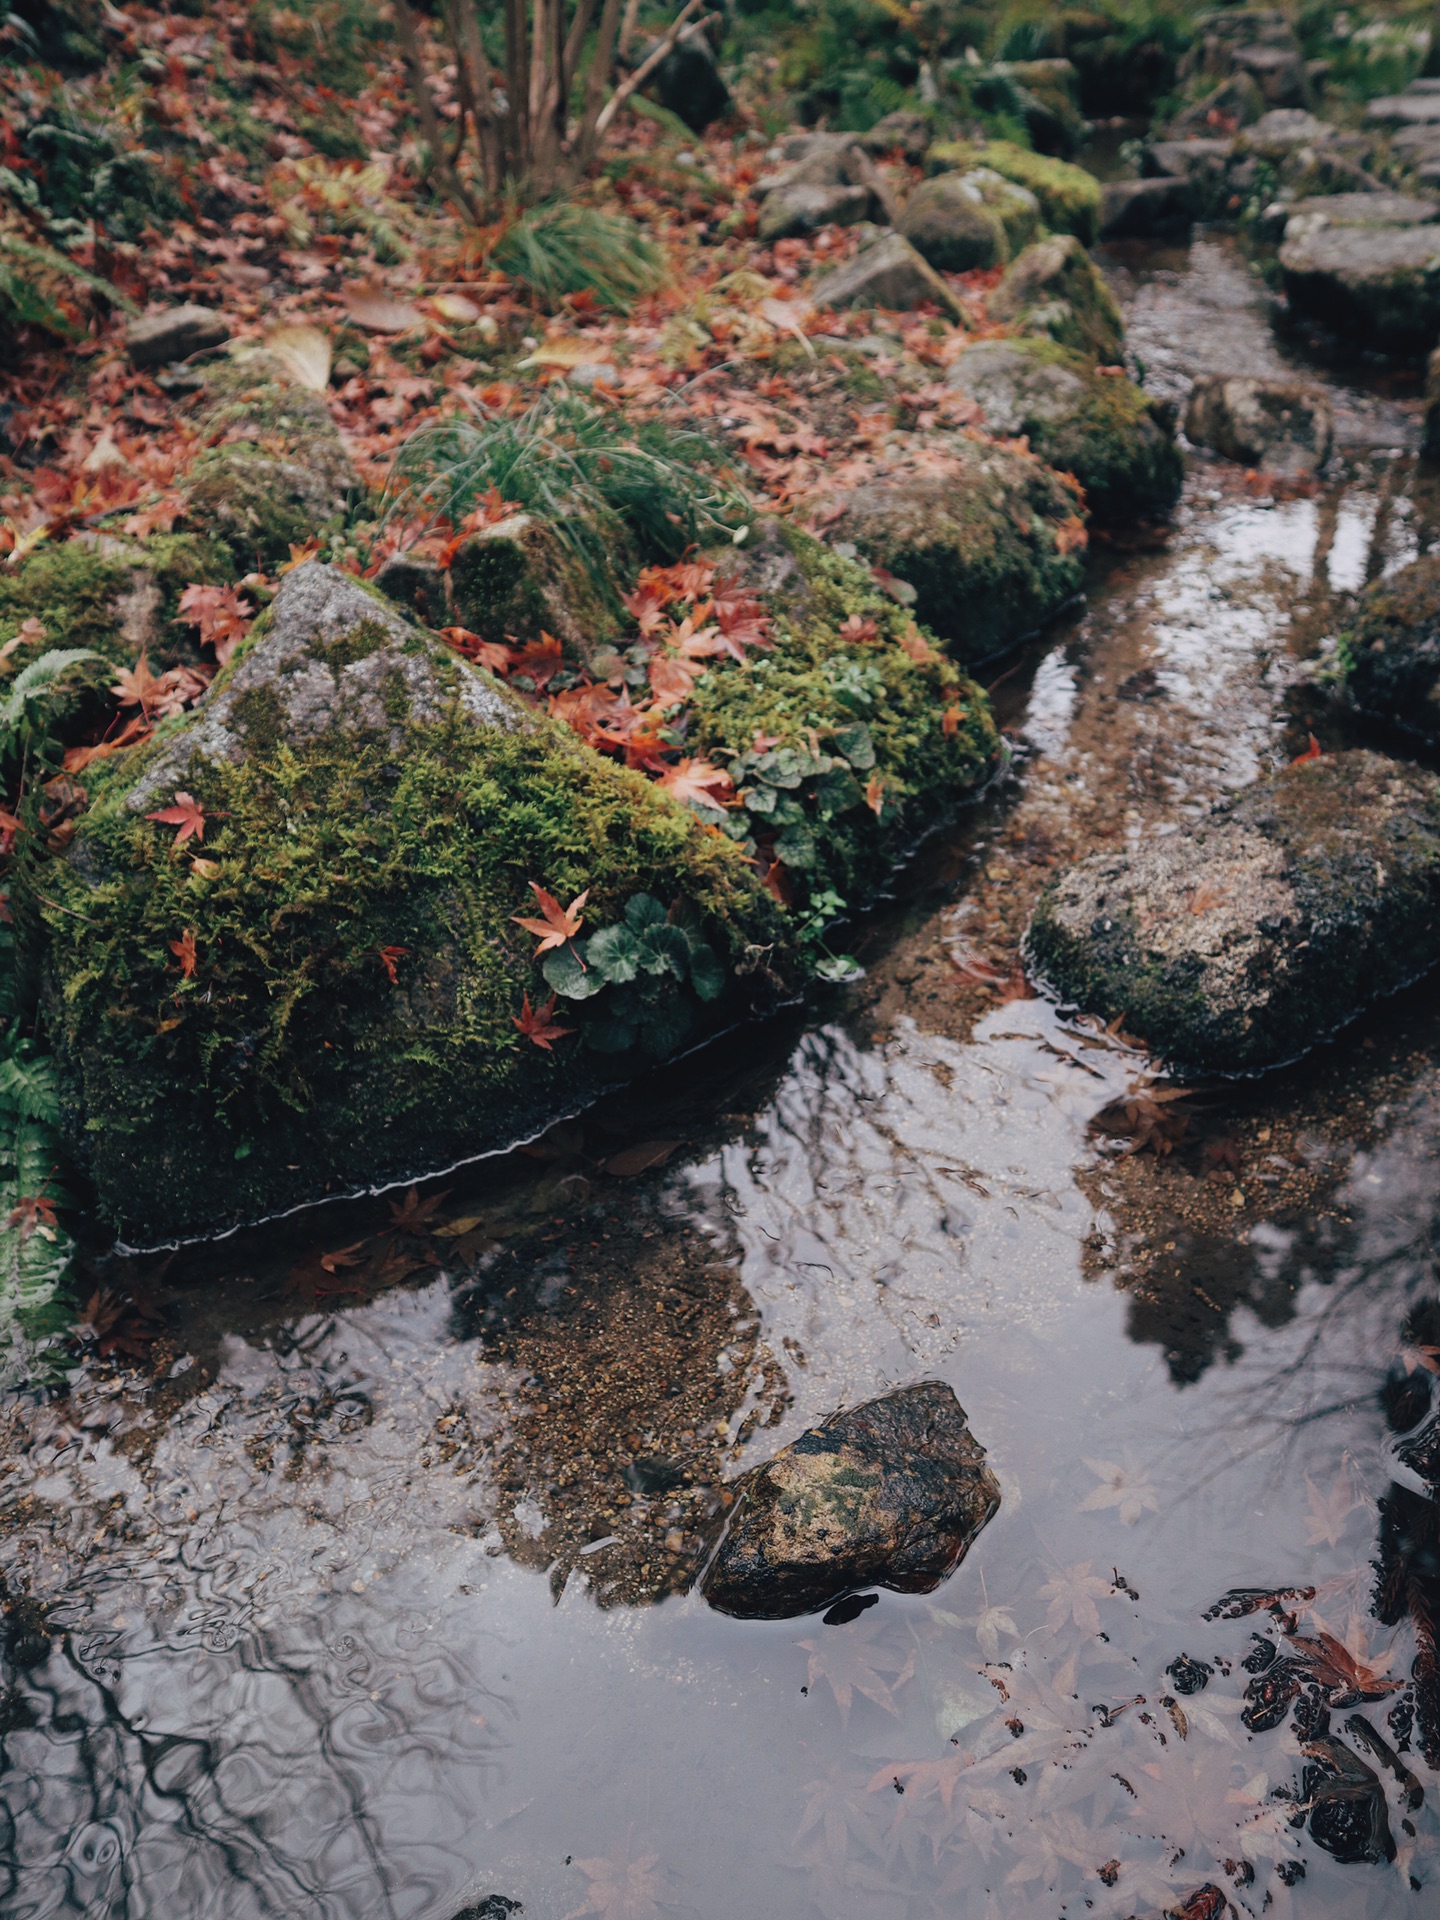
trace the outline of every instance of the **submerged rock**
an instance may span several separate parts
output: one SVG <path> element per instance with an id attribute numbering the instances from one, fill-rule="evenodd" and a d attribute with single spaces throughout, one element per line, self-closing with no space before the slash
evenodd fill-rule
<path id="1" fill-rule="evenodd" d="M 1006 437 L 1026 436 L 1033 451 L 1051 467 L 1074 475 L 1084 488 L 1088 516 L 1102 524 L 1163 516 L 1177 501 L 1183 481 L 1183 459 L 1175 441 L 1173 408 L 1154 401 L 1126 377 L 1099 373 L 1089 359 L 1043 338 L 982 341 L 964 351 L 946 375 L 946 385 L 975 399 L 989 433 Z"/>
<path id="2" fill-rule="evenodd" d="M 1196 445 L 1208 447 L 1247 466 L 1292 475 L 1313 473 L 1323 466 L 1333 446 L 1334 412 L 1326 390 L 1298 381 L 1213 374 L 1200 377 L 1193 389 L 1185 419 L 1185 434 Z"/>
<path id="3" fill-rule="evenodd" d="M 943 173 L 920 184 L 907 202 L 898 223 L 900 233 L 939 271 L 959 273 L 1006 264 L 1034 238 L 1040 224 L 1039 202 L 1034 194 L 989 168 L 979 167 L 962 174 Z"/>
<path id="4" fill-rule="evenodd" d="M 1440 330 L 1440 225 L 1389 228 L 1328 226 L 1284 243 L 1279 255 L 1285 290 L 1292 312 L 1393 351 L 1432 344 Z"/>
<path id="5" fill-rule="evenodd" d="M 952 1573 L 1000 1504 L 1000 1490 L 950 1386 L 927 1382 L 834 1415 L 736 1483 L 737 1498 L 725 1536 L 701 1584 L 704 1597 L 716 1610 L 741 1618 L 778 1619 L 820 1610 L 854 1587 L 878 1585 L 902 1592 L 930 1592 Z"/>
<path id="6" fill-rule="evenodd" d="M 1310 1809 L 1309 1830 L 1316 1843 L 1343 1864 L 1382 1863 L 1395 1859 L 1396 1847 L 1389 1827 L 1385 1790 L 1376 1773 L 1341 1741 L 1327 1735 L 1306 1742 L 1302 1749 L 1308 1762 L 1302 1773 L 1301 1798 Z"/>
<path id="7" fill-rule="evenodd" d="M 1440 778 L 1369 752 L 1348 752 L 1287 767 L 1220 805 L 1199 825 L 1131 851 L 1093 854 L 1053 882 L 1036 906 L 1027 947 L 1037 975 L 1064 1000 L 1109 1020 L 1121 1018 L 1163 1056 L 1180 1067 L 1233 1074 L 1248 1074 L 1296 1057 L 1344 1025 L 1372 1001 L 1414 980 L 1440 959 Z"/>
<path id="8" fill-rule="evenodd" d="M 209 698 L 147 746 L 86 771 L 90 799 L 66 858 L 50 863 L 25 911 L 46 934 L 45 996 L 70 1142 L 97 1189 L 102 1216 L 133 1242 L 206 1231 L 336 1192 L 441 1166 L 531 1131 L 616 1074 L 602 1045 L 611 984 L 559 1018 L 573 1036 L 548 1053 L 516 1032 L 525 993 L 537 1007 L 547 994 L 532 940 L 511 918 L 533 910 L 532 880 L 565 900 L 587 889 L 586 935 L 616 926 L 643 971 L 642 1048 L 665 1052 L 732 1002 L 774 990 L 790 967 L 781 916 L 738 851 L 652 784 L 602 758 L 344 574 L 312 561 L 286 574 L 263 627 L 218 677 Z M 192 808 L 204 831 L 179 843 L 176 825 L 150 816 Z"/>
<path id="9" fill-rule="evenodd" d="M 1123 356 L 1124 329 L 1119 307 L 1107 283 L 1078 239 L 1068 235 L 1053 235 L 1030 246 L 1014 261 L 987 301 L 990 318 L 1016 324 L 1022 331 L 1046 334 L 1063 345 L 1093 356 L 1103 364 L 1117 364 Z"/>
<path id="10" fill-rule="evenodd" d="M 815 306 L 840 309 L 874 307 L 907 312 L 928 303 L 956 322 L 962 318 L 961 306 L 948 286 L 903 235 L 897 233 L 886 236 L 816 283 L 810 293 Z"/>
<path id="11" fill-rule="evenodd" d="M 943 469 L 875 481 L 825 498 L 833 512 L 832 539 L 853 542 L 865 559 L 907 583 L 915 590 L 914 615 L 949 643 L 953 656 L 966 665 L 985 660 L 1036 629 L 1078 591 L 1083 577 L 1084 532 L 1074 492 L 1033 456 L 956 437 Z"/>
<path id="12" fill-rule="evenodd" d="M 1440 742 L 1440 556 L 1429 555 L 1372 584 L 1361 594 L 1351 626 L 1342 637 L 1340 656 L 1346 693 L 1358 708 L 1431 743 Z"/>

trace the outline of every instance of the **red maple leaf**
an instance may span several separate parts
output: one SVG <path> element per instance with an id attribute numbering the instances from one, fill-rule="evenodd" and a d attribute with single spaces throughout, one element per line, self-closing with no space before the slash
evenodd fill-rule
<path id="1" fill-rule="evenodd" d="M 170 948 L 179 960 L 183 978 L 192 978 L 196 972 L 197 952 L 195 930 L 188 927 L 180 940 L 170 942 Z"/>
<path id="2" fill-rule="evenodd" d="M 511 1017 L 522 1036 L 547 1051 L 553 1051 L 552 1042 L 573 1032 L 556 1024 L 553 1019 L 558 997 L 553 993 L 545 1004 L 538 1008 L 532 1008 L 527 991 L 524 995 L 521 1015 Z"/>
<path id="3" fill-rule="evenodd" d="M 878 626 L 874 619 L 861 617 L 858 613 L 852 613 L 839 628 L 838 638 L 849 644 L 864 644 L 874 641 L 878 634 Z"/>
<path id="4" fill-rule="evenodd" d="M 197 802 L 186 792 L 176 790 L 174 806 L 146 815 L 147 819 L 163 824 L 177 826 L 177 831 L 173 846 L 179 848 L 192 836 L 203 841 L 206 818 Z"/>
<path id="5" fill-rule="evenodd" d="M 22 1243 L 38 1231 L 44 1238 L 54 1239 L 57 1222 L 55 1202 L 43 1194 L 21 1197 L 11 1211 L 6 1223 L 9 1228 L 19 1230 Z"/>
<path id="6" fill-rule="evenodd" d="M 407 955 L 410 951 L 407 947 L 398 945 L 386 945 L 374 950 L 392 985 L 398 984 L 398 974 L 397 963 L 399 959 Z"/>
<path id="7" fill-rule="evenodd" d="M 1306 750 L 1294 758 L 1292 764 L 1298 765 L 1315 761 L 1322 757 L 1322 750 L 1316 737 L 1312 732 L 1308 737 L 1309 743 Z"/>
<path id="8" fill-rule="evenodd" d="M 734 790 L 730 774 L 701 758 L 684 758 L 661 774 L 659 784 L 675 798 L 683 803 L 694 803 L 710 809 L 723 809 Z"/>
<path id="9" fill-rule="evenodd" d="M 511 915 L 512 920 L 536 936 L 540 942 L 535 957 L 549 950 L 561 948 L 574 938 L 583 923 L 581 909 L 588 898 L 588 888 L 575 897 L 565 909 L 554 896 L 534 882 L 529 882 L 530 887 L 536 896 L 543 918 L 537 919 Z"/>

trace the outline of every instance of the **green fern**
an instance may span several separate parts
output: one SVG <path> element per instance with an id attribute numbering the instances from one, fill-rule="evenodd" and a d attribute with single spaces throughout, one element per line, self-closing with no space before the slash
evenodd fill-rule
<path id="1" fill-rule="evenodd" d="M 23 751 L 41 749 L 46 741 L 63 679 L 74 667 L 94 661 L 102 661 L 104 657 L 91 648 L 51 649 L 24 667 L 11 682 L 0 704 L 0 765 L 10 762 Z"/>

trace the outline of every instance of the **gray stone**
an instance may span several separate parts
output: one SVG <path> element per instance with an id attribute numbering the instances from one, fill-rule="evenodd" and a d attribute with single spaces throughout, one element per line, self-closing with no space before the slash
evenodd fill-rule
<path id="1" fill-rule="evenodd" d="M 156 314 L 143 316 L 127 326 L 125 340 L 127 353 L 132 365 L 139 369 L 157 366 L 223 345 L 230 337 L 230 327 L 224 316 L 210 309 L 191 303 Z"/>
<path id="2" fill-rule="evenodd" d="M 976 168 L 964 173 L 942 174 L 919 184 L 906 203 L 898 223 L 899 230 L 936 270 L 959 273 L 1007 263 L 1033 239 L 1041 225 L 1039 203 L 1034 194 L 988 168 Z"/>
<path id="3" fill-rule="evenodd" d="M 1424 160 L 1440 156 L 1440 124 L 1426 124 L 1402 129 L 1394 135 L 1390 143 L 1392 155 L 1406 164 L 1415 164 Z"/>
<path id="4" fill-rule="evenodd" d="M 1305 197 L 1279 206 L 1285 217 L 1283 239 L 1295 242 L 1330 228 L 1380 229 L 1421 226 L 1434 223 L 1440 216 L 1440 201 L 1383 190 L 1372 192 L 1357 192 Z"/>
<path id="5" fill-rule="evenodd" d="M 1037 905 L 1026 942 L 1035 973 L 1063 1000 L 1108 1020 L 1120 1018 L 1166 1060 L 1186 1069 L 1244 1075 L 1296 1058 L 1342 1027 L 1372 1002 L 1415 979 L 1440 960 L 1440 778 L 1369 752 L 1346 752 L 1286 767 L 1216 807 L 1203 822 L 1130 851 L 1094 853 L 1052 882 Z"/>
<path id="6" fill-rule="evenodd" d="M 847 184 L 827 185 L 796 182 L 773 189 L 762 202 L 757 221 L 757 237 L 767 245 L 781 238 L 810 234 L 828 225 L 851 226 L 872 219 L 875 211 L 870 189 Z"/>
<path id="7" fill-rule="evenodd" d="M 1233 56 L 1234 71 L 1248 74 L 1257 83 L 1268 106 L 1274 108 L 1302 108 L 1308 105 L 1308 90 L 1303 59 L 1298 50 L 1288 47 L 1251 45 L 1237 48 Z"/>
<path id="8" fill-rule="evenodd" d="M 986 430 L 999 437 L 1027 437 L 1032 450 L 1053 469 L 1074 475 L 1084 489 L 1087 516 L 1099 524 L 1158 520 L 1173 507 L 1183 482 L 1183 461 L 1174 440 L 1174 408 L 1155 402 L 1124 377 L 1099 373 L 1086 357 L 1033 337 L 980 341 L 962 353 L 946 375 L 945 385 L 974 399 Z"/>
<path id="9" fill-rule="evenodd" d="M 1330 400 L 1323 389 L 1295 381 L 1214 374 L 1200 377 L 1193 390 L 1185 419 L 1185 434 L 1196 445 L 1205 446 L 1247 466 L 1293 475 L 1314 473 L 1323 465 L 1333 446 L 1334 422 Z"/>
<path id="10" fill-rule="evenodd" d="M 1227 212 L 1231 191 L 1228 172 L 1234 144 L 1231 140 L 1188 139 L 1151 142 L 1141 153 L 1140 170 L 1143 178 L 1180 177 L 1188 181 L 1194 218 L 1217 219 Z"/>
<path id="11" fill-rule="evenodd" d="M 825 277 L 810 290 L 814 305 L 839 309 L 874 307 L 907 312 L 929 302 L 954 321 L 963 317 L 961 307 L 951 290 L 902 234 L 889 234 Z"/>
<path id="12" fill-rule="evenodd" d="M 1266 112 L 1246 130 L 1243 143 L 1246 150 L 1277 161 L 1296 148 L 1327 144 L 1337 137 L 1336 129 L 1307 110 L 1278 108 Z"/>
<path id="13" fill-rule="evenodd" d="M 1365 123 L 1375 126 L 1401 128 L 1428 125 L 1440 125 L 1440 95 L 1406 93 L 1393 96 L 1385 96 L 1371 100 L 1365 110 Z"/>
<path id="14" fill-rule="evenodd" d="M 1009 268 L 987 302 L 992 319 L 1018 324 L 1023 330 L 1043 333 L 1106 364 L 1117 364 L 1123 356 L 1124 326 L 1114 295 L 1081 243 L 1072 235 L 1054 235 L 1030 245 Z"/>
<path id="15" fill-rule="evenodd" d="M 877 1585 L 912 1594 L 932 1591 L 953 1572 L 1000 1504 L 1000 1489 L 949 1385 L 925 1382 L 832 1416 L 739 1480 L 725 1536 L 701 1584 L 705 1599 L 717 1610 L 740 1618 L 781 1619 L 821 1610 L 855 1588 Z"/>
<path id="16" fill-rule="evenodd" d="M 930 123 L 923 114 L 905 109 L 898 109 L 886 115 L 860 138 L 863 146 L 872 156 L 882 156 L 898 151 L 909 164 L 920 165 L 933 137 Z"/>
<path id="17" fill-rule="evenodd" d="M 1283 245 L 1279 256 L 1285 290 L 1292 312 L 1393 351 L 1432 345 L 1440 331 L 1440 227 L 1434 226 L 1383 228 L 1329 226 Z"/>
<path id="18" fill-rule="evenodd" d="M 1143 179 L 1111 182 L 1105 185 L 1099 232 L 1103 240 L 1185 231 L 1195 218 L 1194 197 L 1189 178 L 1157 176 Z"/>

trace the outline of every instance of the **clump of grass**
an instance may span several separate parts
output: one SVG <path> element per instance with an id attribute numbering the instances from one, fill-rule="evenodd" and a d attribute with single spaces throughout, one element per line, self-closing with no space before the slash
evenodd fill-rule
<path id="1" fill-rule="evenodd" d="M 626 215 L 560 202 L 528 210 L 505 230 L 492 252 L 493 264 L 553 308 L 567 296 L 588 292 L 600 306 L 624 312 L 663 283 L 665 261 L 660 249 Z"/>
<path id="2" fill-rule="evenodd" d="M 477 408 L 474 416 L 422 427 L 401 448 L 392 470 L 387 516 L 445 518 L 456 526 L 492 488 L 504 499 L 550 521 L 561 541 L 600 579 L 610 578 L 617 562 L 616 537 L 633 542 L 642 560 L 672 561 L 689 547 L 730 537 L 750 520 L 752 508 L 723 451 L 695 427 L 655 419 L 637 422 L 556 386 L 543 392 L 522 414 L 506 417 Z"/>

